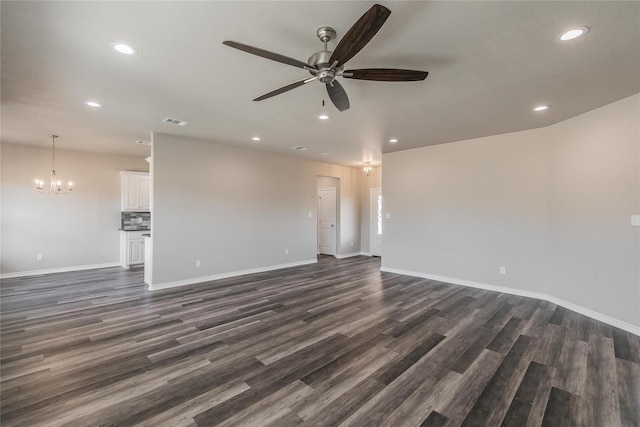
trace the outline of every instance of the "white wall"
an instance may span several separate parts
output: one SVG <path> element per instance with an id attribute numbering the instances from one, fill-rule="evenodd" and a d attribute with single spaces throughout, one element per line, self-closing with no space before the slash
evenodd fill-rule
<path id="1" fill-rule="evenodd" d="M 152 150 L 153 166 L 152 178 L 153 198 L 152 214 L 153 276 L 153 289 L 168 284 L 194 282 L 200 279 L 250 270 L 315 261 L 317 246 L 317 177 L 322 175 L 340 178 L 340 239 L 337 246 L 338 255 L 360 251 L 359 205 L 360 187 L 358 169 L 349 168 L 259 152 L 215 143 L 208 141 L 154 133 Z M 202 268 L 195 268 L 196 260 L 201 260 Z"/>
<path id="2" fill-rule="evenodd" d="M 544 292 L 546 275 L 544 266 L 546 259 L 546 155 L 545 130 L 523 132 L 410 150 L 384 155 L 384 175 L 383 179 L 384 211 L 391 214 L 391 219 L 385 219 L 383 238 L 383 266 L 435 275 Z M 509 275 L 499 275 L 499 266 L 506 266 Z"/>
<path id="3" fill-rule="evenodd" d="M 550 127 L 553 138 L 549 143 L 549 218 L 548 243 L 549 293 L 557 297 L 600 312 L 636 325 L 640 325 L 640 227 L 630 227 L 630 214 L 640 214 L 640 95 L 628 98 Z"/>
<path id="4" fill-rule="evenodd" d="M 44 270 L 52 270 L 117 263 L 119 258 L 120 194 L 120 170 L 146 171 L 149 167 L 143 158 L 86 153 L 56 149 L 56 168 L 59 178 L 65 182 L 70 180 L 74 181 L 74 191 L 68 195 L 39 194 L 34 188 L 34 179 L 41 178 L 48 186 L 51 167 L 51 149 L 3 143 L 0 147 L 1 159 L 1 253 L 0 272 L 5 276 Z M 44 254 L 42 261 L 35 260 L 38 253 Z"/>
<path id="5" fill-rule="evenodd" d="M 621 322 L 633 328 L 640 327 L 640 228 L 630 226 L 630 215 L 640 213 L 640 96 L 636 95 L 550 127 L 387 154 L 383 155 L 385 211 L 393 216 L 387 221 L 383 243 L 383 269 L 447 279 L 461 283 L 498 286 L 512 289 L 516 293 L 547 295 Z M 499 266 L 507 267 L 507 275 L 499 275 Z"/>

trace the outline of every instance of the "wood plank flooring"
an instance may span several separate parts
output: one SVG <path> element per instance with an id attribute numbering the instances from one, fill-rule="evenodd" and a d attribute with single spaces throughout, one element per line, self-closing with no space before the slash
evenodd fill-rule
<path id="1" fill-rule="evenodd" d="M 1 287 L 1 421 L 3 426 L 388 426 L 640 426 L 640 338 L 547 302 L 382 272 L 378 258 L 358 257 L 343 260 L 321 257 L 318 264 L 154 292 L 146 291 L 142 270 L 128 272 L 117 268 L 3 280 Z"/>

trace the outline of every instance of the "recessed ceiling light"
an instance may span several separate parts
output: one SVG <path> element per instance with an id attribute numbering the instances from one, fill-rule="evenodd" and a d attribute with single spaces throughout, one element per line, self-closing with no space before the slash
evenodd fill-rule
<path id="1" fill-rule="evenodd" d="M 548 109 L 549 109 L 550 106 L 548 105 L 541 105 L 534 108 L 533 111 L 538 112 L 544 111 Z"/>
<path id="2" fill-rule="evenodd" d="M 330 116 L 326 114 L 322 114 L 318 116 L 318 119 L 323 120 L 327 120 L 331 117 Z"/>
<path id="3" fill-rule="evenodd" d="M 389 143 L 394 144 L 398 143 L 398 139 L 394 138 L 393 138 L 389 140 Z"/>
<path id="4" fill-rule="evenodd" d="M 103 106 L 99 103 L 94 101 L 87 101 L 84 103 L 88 106 L 96 108 L 101 107 Z"/>
<path id="5" fill-rule="evenodd" d="M 299 151 L 307 150 L 307 147 L 299 146 L 294 146 L 290 148 L 293 149 Z"/>
<path id="6" fill-rule="evenodd" d="M 257 137 L 252 137 L 252 141 L 260 141 L 261 139 L 262 138 L 255 136 Z"/>
<path id="7" fill-rule="evenodd" d="M 588 33 L 589 29 L 588 27 L 578 27 L 567 31 L 558 36 L 557 40 L 564 41 L 568 41 L 585 35 Z"/>
<path id="8" fill-rule="evenodd" d="M 332 154 L 328 152 L 323 152 L 322 155 L 325 156 L 329 156 Z"/>
<path id="9" fill-rule="evenodd" d="M 119 42 L 115 42 L 111 44 L 111 47 L 118 52 L 127 55 L 134 55 L 138 52 L 134 48 L 124 43 Z"/>

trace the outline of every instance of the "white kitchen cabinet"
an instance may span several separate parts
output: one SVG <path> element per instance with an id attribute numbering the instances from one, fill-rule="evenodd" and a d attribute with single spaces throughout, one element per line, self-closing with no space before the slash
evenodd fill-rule
<path id="1" fill-rule="evenodd" d="M 145 263 L 145 239 L 143 235 L 144 233 L 148 233 L 148 231 L 120 231 L 120 266 L 129 270 L 131 266 Z"/>
<path id="2" fill-rule="evenodd" d="M 149 211 L 150 207 L 150 181 L 148 173 L 141 172 L 121 171 L 121 211 Z"/>
<path id="3" fill-rule="evenodd" d="M 148 174 L 145 176 L 140 176 L 140 196 L 139 198 L 140 208 L 145 211 L 150 211 L 150 178 Z"/>

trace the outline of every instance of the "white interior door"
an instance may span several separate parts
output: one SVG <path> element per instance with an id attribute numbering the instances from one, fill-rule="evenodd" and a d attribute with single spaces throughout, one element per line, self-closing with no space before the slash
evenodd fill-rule
<path id="1" fill-rule="evenodd" d="M 336 251 L 336 187 L 318 188 L 318 251 L 320 254 L 335 255 Z"/>
<path id="2" fill-rule="evenodd" d="M 373 256 L 381 256 L 381 251 L 383 227 L 383 222 L 382 197 L 381 188 L 370 188 L 370 251 Z"/>

